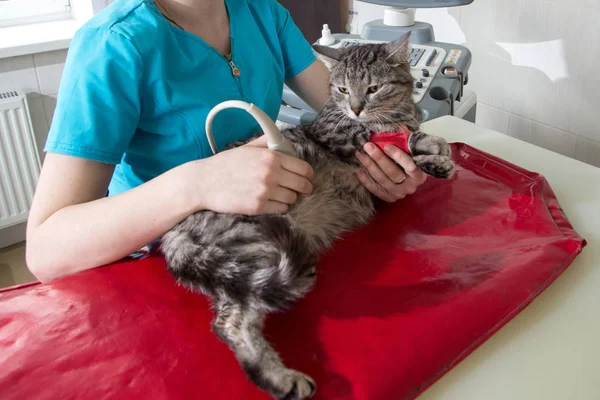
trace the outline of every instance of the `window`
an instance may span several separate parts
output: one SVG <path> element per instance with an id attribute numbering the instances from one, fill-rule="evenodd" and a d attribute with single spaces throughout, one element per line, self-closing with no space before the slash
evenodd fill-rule
<path id="1" fill-rule="evenodd" d="M 0 0 L 0 27 L 39 22 L 57 19 L 66 18 L 71 15 L 71 9 L 70 0 Z"/>

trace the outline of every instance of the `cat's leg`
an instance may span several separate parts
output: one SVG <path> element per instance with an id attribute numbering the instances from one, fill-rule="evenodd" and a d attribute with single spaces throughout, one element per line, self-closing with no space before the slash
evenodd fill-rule
<path id="1" fill-rule="evenodd" d="M 455 165 L 451 158 L 451 150 L 449 145 L 446 140 L 440 137 L 426 134 L 420 130 L 410 135 L 408 145 L 413 159 L 418 167 L 430 175 L 440 178 L 447 178 L 451 177 L 455 169 Z"/>
<path id="2" fill-rule="evenodd" d="M 316 386 L 313 380 L 305 374 L 285 367 L 279 356 L 262 335 L 265 316 L 264 312 L 252 309 L 244 308 L 240 305 L 225 303 L 219 307 L 218 314 L 213 323 L 213 329 L 217 336 L 227 344 L 235 354 L 247 377 L 261 389 L 267 391 L 276 399 L 295 400 L 302 400 L 311 398 L 315 394 Z"/>

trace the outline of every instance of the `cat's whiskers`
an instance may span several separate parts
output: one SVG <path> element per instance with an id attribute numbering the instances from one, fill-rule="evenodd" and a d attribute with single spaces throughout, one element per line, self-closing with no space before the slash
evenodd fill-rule
<path id="1" fill-rule="evenodd" d="M 372 116 L 376 121 L 376 122 L 379 126 L 379 128 L 375 131 L 380 131 L 384 129 L 385 125 L 384 121 L 380 118 L 378 114 L 373 114 Z"/>
<path id="2" fill-rule="evenodd" d="M 334 118 L 334 121 L 332 122 L 327 119 L 323 119 L 323 120 L 318 122 L 316 128 L 318 129 L 322 129 L 332 124 L 337 123 L 342 119 L 345 117 L 344 113 L 338 110 L 337 110 L 332 113 L 332 118 Z"/>
<path id="3" fill-rule="evenodd" d="M 374 114 L 381 118 L 383 118 L 389 121 L 393 124 L 398 124 L 398 122 L 389 116 L 385 114 L 381 113 Z"/>
<path id="4" fill-rule="evenodd" d="M 398 110 L 393 108 L 384 107 L 380 106 L 370 110 L 372 111 L 370 112 L 380 113 L 393 114 L 398 112 Z"/>
<path id="5" fill-rule="evenodd" d="M 342 113 L 342 115 L 340 119 L 335 126 L 333 130 L 334 133 L 335 131 L 336 133 L 337 129 L 342 122 L 347 119 L 351 119 L 349 117 Z"/>
<path id="6" fill-rule="evenodd" d="M 382 127 L 386 125 L 391 125 L 396 128 L 397 128 L 401 125 L 399 123 L 390 117 L 384 114 L 380 113 L 374 113 L 376 114 L 372 114 L 377 120 Z"/>
<path id="7" fill-rule="evenodd" d="M 396 114 L 398 110 L 392 109 L 393 108 L 381 107 L 381 106 L 370 110 L 371 113 L 376 114 L 382 116 L 384 116 L 393 120 L 397 120 L 397 118 L 392 118 L 392 116 Z"/>

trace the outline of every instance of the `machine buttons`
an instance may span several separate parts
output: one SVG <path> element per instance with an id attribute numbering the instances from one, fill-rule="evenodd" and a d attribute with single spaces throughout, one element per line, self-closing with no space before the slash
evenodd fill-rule
<path id="1" fill-rule="evenodd" d="M 410 54 L 408 58 L 409 65 L 414 68 L 418 63 L 423 55 L 425 54 L 426 50 L 427 49 L 419 48 L 412 48 Z"/>
<path id="2" fill-rule="evenodd" d="M 438 54 L 438 53 L 437 49 L 434 49 L 431 53 L 426 61 L 426 66 L 430 66 L 433 61 L 434 61 Z"/>
<path id="3" fill-rule="evenodd" d="M 420 89 L 423 88 L 423 82 L 419 81 L 415 83 L 415 87 Z"/>
<path id="4" fill-rule="evenodd" d="M 423 77 L 429 77 L 430 75 L 430 73 L 428 69 L 422 69 L 422 73 Z"/>

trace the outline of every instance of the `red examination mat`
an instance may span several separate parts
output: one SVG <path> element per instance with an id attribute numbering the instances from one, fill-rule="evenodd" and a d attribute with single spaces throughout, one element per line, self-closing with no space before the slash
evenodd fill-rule
<path id="1" fill-rule="evenodd" d="M 266 334 L 289 366 L 311 375 L 318 384 L 316 400 L 368 400 L 413 399 L 517 314 L 566 269 L 587 244 L 572 228 L 545 178 L 462 144 L 454 144 L 452 154 L 457 163 L 457 174 L 449 181 L 430 178 L 414 196 L 392 205 L 382 205 L 374 222 L 344 238 L 320 261 L 317 287 L 291 311 L 268 318 Z M 231 351 L 208 330 L 211 313 L 205 298 L 176 286 L 160 257 L 154 256 L 146 259 L 125 261 L 86 272 L 48 284 L 24 287 L 0 292 L 0 398 L 4 400 L 45 399 L 167 399 L 256 400 L 269 398 L 246 380 Z"/>

